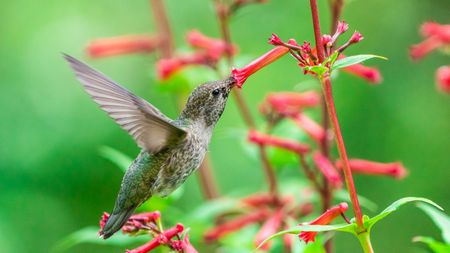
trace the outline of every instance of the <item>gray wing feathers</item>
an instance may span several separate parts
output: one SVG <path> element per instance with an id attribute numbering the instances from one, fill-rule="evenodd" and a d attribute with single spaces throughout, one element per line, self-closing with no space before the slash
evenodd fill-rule
<path id="1" fill-rule="evenodd" d="M 135 95 L 99 72 L 93 69 L 87 65 L 68 55 L 63 56 L 69 62 L 77 77 L 84 87 L 87 92 L 99 106 L 125 130 L 132 136 L 140 147 L 152 153 L 156 152 L 166 145 L 169 141 L 183 138 L 186 134 L 185 131 L 172 124 L 172 120 L 167 117 L 151 104 Z"/>

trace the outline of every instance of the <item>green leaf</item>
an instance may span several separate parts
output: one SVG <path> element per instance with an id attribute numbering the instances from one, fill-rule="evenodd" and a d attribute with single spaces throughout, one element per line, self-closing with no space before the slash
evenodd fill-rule
<path id="1" fill-rule="evenodd" d="M 333 65 L 337 59 L 339 55 L 339 52 L 337 51 L 335 51 L 332 55 L 325 59 L 324 64 L 329 63 L 330 63 L 330 66 L 334 66 Z"/>
<path id="2" fill-rule="evenodd" d="M 396 201 L 390 205 L 384 210 L 381 213 L 370 219 L 369 219 L 365 222 L 366 224 L 367 229 L 371 230 L 370 229 L 375 223 L 384 218 L 393 212 L 397 210 L 403 205 L 408 203 L 415 202 L 423 202 L 435 207 L 443 211 L 442 207 L 441 207 L 429 199 L 417 197 L 406 197 Z"/>
<path id="3" fill-rule="evenodd" d="M 413 238 L 413 242 L 421 242 L 425 244 L 435 253 L 446 253 L 450 252 L 450 246 L 449 244 L 445 244 L 441 242 L 437 241 L 432 238 L 428 237 L 423 237 L 420 236 Z"/>
<path id="4" fill-rule="evenodd" d="M 272 235 L 264 240 L 257 248 L 258 249 L 268 241 L 280 236 L 287 234 L 298 234 L 305 231 L 310 232 L 315 232 L 336 231 L 354 233 L 356 224 L 338 224 L 336 225 L 301 225 L 295 226 L 286 230 L 284 230 Z"/>
<path id="5" fill-rule="evenodd" d="M 99 227 L 86 227 L 70 234 L 56 243 L 52 249 L 53 252 L 62 252 L 67 250 L 79 244 L 86 243 L 90 243 L 102 245 L 123 246 L 129 246 L 136 243 L 144 243 L 148 241 L 150 237 L 130 237 L 120 233 L 117 233 L 112 237 L 107 240 L 99 239 L 98 233 Z"/>
<path id="6" fill-rule="evenodd" d="M 449 217 L 444 213 L 437 210 L 427 205 L 426 205 L 419 203 L 417 206 L 422 210 L 429 216 L 442 232 L 442 237 L 445 243 L 450 244 L 450 217 Z"/>
<path id="7" fill-rule="evenodd" d="M 308 66 L 304 68 L 304 70 L 312 72 L 316 74 L 317 74 L 318 77 L 322 77 L 328 70 L 328 68 L 324 66 L 320 65 L 316 65 L 314 66 Z"/>
<path id="8" fill-rule="evenodd" d="M 369 59 L 376 58 L 387 60 L 387 58 L 382 56 L 375 55 L 369 54 L 363 54 L 359 55 L 356 55 L 343 58 L 338 60 L 332 65 L 331 69 L 333 70 L 342 68 L 350 66 L 356 64 L 360 63 Z"/>
<path id="9" fill-rule="evenodd" d="M 107 146 L 102 146 L 104 147 L 100 147 L 99 152 L 100 155 L 105 158 L 109 160 L 113 163 L 124 172 L 125 172 L 132 162 L 133 161 L 130 157 L 115 149 Z"/>

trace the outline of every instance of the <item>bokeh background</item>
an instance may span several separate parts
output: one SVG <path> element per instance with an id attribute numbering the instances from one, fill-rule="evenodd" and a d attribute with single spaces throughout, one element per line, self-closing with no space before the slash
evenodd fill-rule
<path id="1" fill-rule="evenodd" d="M 147 0 L 123 1 L 118 0 L 38 1 L 2 1 L 0 13 L 0 252 L 48 252 L 59 239 L 83 227 L 97 224 L 101 213 L 111 209 L 123 174 L 109 161 L 99 156 L 99 147 L 110 146 L 134 157 L 139 151 L 130 138 L 92 102 L 75 79 L 60 53 L 64 52 L 85 60 L 148 100 L 172 118 L 177 115 L 172 95 L 158 91 L 154 67 L 155 57 L 146 55 L 116 57 L 94 61 L 87 59 L 83 50 L 88 41 L 94 38 L 134 33 L 150 33 L 155 30 Z M 422 22 L 432 20 L 443 23 L 450 22 L 450 2 L 446 0 L 355 0 L 348 1 L 342 17 L 350 24 L 350 30 L 357 29 L 365 36 L 363 42 L 351 48 L 346 54 L 371 53 L 387 56 L 389 61 L 374 60 L 368 63 L 381 69 L 384 81 L 378 86 L 370 86 L 362 80 L 344 73 L 334 82 L 336 101 L 349 156 L 382 161 L 402 160 L 409 171 L 409 176 L 400 182 L 389 178 L 356 176 L 356 184 L 360 194 L 377 203 L 380 210 L 396 199 L 406 196 L 423 196 L 431 199 L 450 210 L 450 97 L 436 91 L 434 81 L 435 68 L 450 62 L 448 56 L 435 53 L 416 63 L 409 60 L 407 52 L 409 46 L 420 41 L 418 28 Z M 274 0 L 262 5 L 252 5 L 241 11 L 232 21 L 232 36 L 242 55 L 255 57 L 271 48 L 265 41 L 273 31 L 283 38 L 295 37 L 298 41 L 313 39 L 309 9 L 307 0 Z M 232 100 L 217 127 L 210 149 L 215 174 L 223 194 L 240 189 L 248 192 L 264 189 L 266 184 L 258 162 L 250 158 L 240 147 L 242 141 L 227 134 L 229 130 L 246 129 Z M 427 216 L 409 205 L 378 224 L 373 232 L 373 243 L 377 252 L 424 252 L 423 248 L 410 242 L 414 235 L 427 235 L 439 238 L 439 232 Z M 219 37 L 218 27 L 211 0 L 167 0 L 166 4 L 178 47 L 185 47 L 184 36 L 186 31 L 195 28 L 208 35 Z M 267 92 L 294 89 L 306 79 L 290 58 L 286 57 L 255 75 L 247 82 L 243 91 L 255 116 L 258 104 Z M 203 201 L 197 179 L 194 175 L 188 181 L 181 199 L 174 204 L 183 210 L 191 210 Z M 336 252 L 359 252 L 359 246 L 354 238 L 344 235 L 337 237 Z M 85 244 L 71 248 L 68 252 L 123 252 L 123 248 Z M 327 1 L 321 0 L 319 4 L 322 25 L 327 31 L 329 16 Z"/>

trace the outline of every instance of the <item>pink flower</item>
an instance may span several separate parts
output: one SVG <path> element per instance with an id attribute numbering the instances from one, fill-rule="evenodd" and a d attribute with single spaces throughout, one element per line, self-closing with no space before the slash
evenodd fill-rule
<path id="1" fill-rule="evenodd" d="M 166 230 L 158 236 L 153 239 L 149 242 L 139 247 L 132 250 L 128 250 L 125 252 L 130 253 L 146 253 L 154 249 L 162 244 L 169 244 L 171 239 L 176 236 L 180 234 L 184 230 L 184 226 L 180 224 L 177 224 L 176 226 Z"/>
<path id="2" fill-rule="evenodd" d="M 218 39 L 208 37 L 201 33 L 197 30 L 193 30 L 188 32 L 186 38 L 187 42 L 192 46 L 198 48 L 204 49 L 212 60 L 217 61 L 223 56 L 227 54 L 233 55 L 237 51 L 235 46 L 227 45 L 225 41 Z"/>
<path id="3" fill-rule="evenodd" d="M 310 149 L 308 145 L 304 144 L 288 139 L 281 138 L 261 133 L 255 130 L 250 130 L 248 136 L 248 140 L 251 142 L 264 146 L 264 145 L 268 145 L 281 148 L 284 149 L 294 152 L 298 154 L 303 154 L 308 153 Z"/>
<path id="4" fill-rule="evenodd" d="M 441 66 L 436 72 L 436 82 L 438 89 L 448 94 L 450 94 L 450 66 Z"/>
<path id="5" fill-rule="evenodd" d="M 238 218 L 228 221 L 213 228 L 205 232 L 204 239 L 209 242 L 217 240 L 225 235 L 240 229 L 248 225 L 255 223 L 260 222 L 264 220 L 268 217 L 270 213 L 267 209 L 260 209 L 255 212 L 239 216 Z"/>
<path id="6" fill-rule="evenodd" d="M 160 44 L 159 38 L 155 36 L 139 35 L 127 35 L 118 37 L 97 39 L 90 42 L 86 48 L 87 54 L 91 57 L 96 58 L 109 56 L 126 54 L 135 53 L 148 53 L 152 52 L 158 48 Z"/>
<path id="7" fill-rule="evenodd" d="M 100 231 L 102 231 L 106 223 L 109 218 L 110 215 L 108 214 L 110 213 L 104 212 L 100 221 Z"/>
<path id="8" fill-rule="evenodd" d="M 281 208 L 277 210 L 276 210 L 274 214 L 265 222 L 258 232 L 255 237 L 255 246 L 259 246 L 262 242 L 270 236 L 274 234 L 278 231 L 278 228 L 282 225 L 284 212 Z M 269 250 L 271 246 L 271 242 L 266 242 L 260 249 L 265 251 Z"/>
<path id="9" fill-rule="evenodd" d="M 397 179 L 402 179 L 407 175 L 407 171 L 401 162 L 387 163 L 383 163 L 371 161 L 360 159 L 350 159 L 349 162 L 350 168 L 353 172 L 362 174 L 373 175 L 382 175 L 389 176 L 393 177 Z M 337 160 L 336 165 L 337 168 L 342 169 L 342 162 Z"/>
<path id="10" fill-rule="evenodd" d="M 323 127 L 309 117 L 302 113 L 299 113 L 291 115 L 291 119 L 301 128 L 314 140 L 319 143 L 325 138 L 327 137 L 326 135 L 326 131 L 322 128 Z"/>
<path id="11" fill-rule="evenodd" d="M 238 87 L 242 87 L 246 80 L 250 76 L 262 68 L 273 62 L 288 53 L 289 49 L 283 46 L 277 46 L 265 54 L 253 61 L 243 68 L 239 69 L 233 68 L 232 71 L 232 76 L 236 79 Z M 293 40 L 291 40 L 287 43 L 293 43 Z"/>
<path id="12" fill-rule="evenodd" d="M 313 157 L 314 162 L 319 169 L 330 184 L 332 186 L 335 188 L 341 188 L 342 186 L 342 180 L 340 175 L 335 168 L 331 162 L 324 156 L 319 152 L 314 152 Z"/>
<path id="13" fill-rule="evenodd" d="M 149 212 L 132 215 L 125 224 L 122 228 L 123 233 L 127 233 L 132 234 L 136 233 L 143 229 L 147 231 L 149 223 L 151 223 L 156 224 L 159 219 L 160 219 L 160 214 L 159 210 L 154 212 Z"/>
<path id="14" fill-rule="evenodd" d="M 426 38 L 423 42 L 417 44 L 410 47 L 410 56 L 413 60 L 417 60 L 423 57 L 435 49 L 443 47 L 450 44 L 450 25 L 442 25 L 437 23 L 431 22 L 427 22 L 422 25 L 421 30 L 422 35 Z"/>
<path id="15" fill-rule="evenodd" d="M 361 64 L 356 64 L 349 66 L 342 69 L 342 71 L 349 73 L 362 78 L 368 81 L 369 83 L 374 84 L 379 84 L 382 80 L 382 78 L 380 72 L 377 68 L 365 66 Z"/>
<path id="16" fill-rule="evenodd" d="M 183 248 L 185 253 L 198 253 L 197 251 L 190 242 L 189 237 L 189 236 L 190 235 L 186 234 L 183 241 Z"/>
<path id="17" fill-rule="evenodd" d="M 340 204 L 329 209 L 324 213 L 320 216 L 314 220 L 308 223 L 300 224 L 301 225 L 326 225 L 345 212 L 348 208 L 348 204 L 344 202 L 340 203 Z M 305 243 L 312 242 L 316 241 L 315 240 L 315 236 L 319 233 L 317 232 L 302 232 L 298 235 L 300 239 L 305 241 Z"/>
<path id="18" fill-rule="evenodd" d="M 254 194 L 241 199 L 241 202 L 246 205 L 253 207 L 260 207 L 269 205 L 274 204 L 276 199 L 275 198 L 273 195 L 265 193 L 256 193 L 258 194 Z"/>

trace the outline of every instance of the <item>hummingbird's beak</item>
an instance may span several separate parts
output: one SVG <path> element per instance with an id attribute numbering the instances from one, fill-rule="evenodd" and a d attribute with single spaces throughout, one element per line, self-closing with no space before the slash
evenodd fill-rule
<path id="1" fill-rule="evenodd" d="M 224 82 L 228 85 L 230 89 L 234 87 L 235 86 L 237 82 L 235 78 L 232 76 L 228 77 L 230 78 L 224 80 Z"/>

